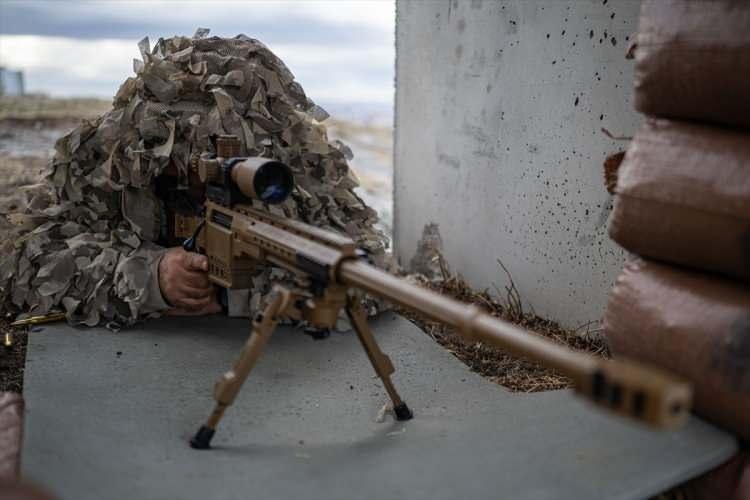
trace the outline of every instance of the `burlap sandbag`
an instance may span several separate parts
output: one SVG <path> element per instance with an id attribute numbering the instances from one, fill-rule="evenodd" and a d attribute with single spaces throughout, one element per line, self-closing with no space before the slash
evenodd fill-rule
<path id="1" fill-rule="evenodd" d="M 750 438 L 750 287 L 705 273 L 699 273 L 642 260 L 638 260 L 627 264 L 611 292 L 604 320 L 604 331 L 614 356 L 624 356 L 663 367 L 688 379 L 694 386 L 696 412 L 746 439 Z"/>
<path id="2" fill-rule="evenodd" d="M 609 229 L 610 237 L 631 252 L 655 259 L 699 269 L 719 272 L 734 278 L 750 280 L 750 134 L 683 122 L 650 119 L 645 122 L 630 145 L 618 173 L 615 202 Z"/>
<path id="3" fill-rule="evenodd" d="M 689 119 L 750 128 L 750 2 L 743 0 L 643 0 L 637 38 L 635 86 L 635 108 L 644 113 L 664 117 Z"/>
<path id="4" fill-rule="evenodd" d="M 0 482 L 14 482 L 19 476 L 23 431 L 24 401 L 20 394 L 3 391 L 0 395 Z"/>

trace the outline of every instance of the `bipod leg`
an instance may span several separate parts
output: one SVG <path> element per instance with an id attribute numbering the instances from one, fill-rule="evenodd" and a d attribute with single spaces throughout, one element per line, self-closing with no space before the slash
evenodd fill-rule
<path id="1" fill-rule="evenodd" d="M 391 380 L 390 376 L 395 371 L 392 363 L 389 357 L 381 351 L 370 329 L 366 315 L 359 300 L 351 298 L 347 302 L 346 312 L 369 359 L 378 376 L 381 379 L 386 390 L 393 403 L 393 409 L 397 419 L 401 421 L 410 419 L 414 416 L 404 401 L 402 401 Z"/>
<path id="2" fill-rule="evenodd" d="M 276 289 L 270 294 L 268 302 L 262 313 L 258 314 L 253 320 L 251 333 L 232 369 L 224 374 L 217 382 L 214 389 L 214 397 L 216 404 L 213 411 L 205 423 L 190 441 L 191 448 L 200 449 L 208 449 L 216 428 L 225 411 L 233 402 L 260 356 L 263 349 L 269 340 L 279 320 L 279 315 L 285 308 L 289 301 L 289 291 L 282 289 Z"/>

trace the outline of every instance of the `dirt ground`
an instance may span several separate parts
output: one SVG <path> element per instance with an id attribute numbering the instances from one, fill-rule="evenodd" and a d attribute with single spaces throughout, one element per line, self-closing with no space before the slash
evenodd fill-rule
<path id="1" fill-rule="evenodd" d="M 0 321 L 0 341 L 2 344 L 0 358 L 0 393 L 5 392 L 12 392 L 23 393 L 23 384 L 27 338 L 28 333 L 26 328 L 14 328 L 8 327 L 9 323 L 5 318 Z M 5 345 L 6 340 L 10 340 L 11 346 Z"/>

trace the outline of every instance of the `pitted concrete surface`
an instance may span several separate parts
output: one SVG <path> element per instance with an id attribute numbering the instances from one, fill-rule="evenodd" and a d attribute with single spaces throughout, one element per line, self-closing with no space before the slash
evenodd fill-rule
<path id="1" fill-rule="evenodd" d="M 609 292 L 625 261 L 626 252 L 607 236 L 607 222 L 613 199 L 602 186 L 602 163 L 607 156 L 625 148 L 625 143 L 604 136 L 602 126 L 618 135 L 633 136 L 642 118 L 632 107 L 634 64 L 623 56 L 637 28 L 641 0 L 516 0 L 422 1 L 396 0 L 396 83 L 394 136 L 394 252 L 402 263 L 410 262 L 426 223 L 438 223 L 443 244 L 442 255 L 476 290 L 512 285 L 497 262 L 499 258 L 510 273 L 526 308 L 573 328 L 602 317 Z"/>
<path id="2" fill-rule="evenodd" d="M 644 498 L 719 464 L 735 451 L 734 439 L 696 418 L 679 432 L 657 433 L 601 414 L 565 391 L 526 395 L 511 393 L 474 374 L 405 319 L 388 314 L 372 322 L 375 335 L 396 366 L 395 384 L 416 415 L 410 422 L 375 421 L 387 398 L 354 334 L 337 334 L 318 342 L 288 327 L 278 330 L 234 406 L 230 408 L 217 432 L 212 451 L 193 451 L 186 442 L 212 409 L 211 389 L 216 378 L 230 366 L 247 335 L 248 322 L 222 318 L 170 318 L 118 333 L 53 326 L 30 334 L 25 386 L 27 414 L 23 469 L 25 478 L 50 489 L 63 499 L 327 499 L 447 499 L 468 498 L 563 499 Z"/>

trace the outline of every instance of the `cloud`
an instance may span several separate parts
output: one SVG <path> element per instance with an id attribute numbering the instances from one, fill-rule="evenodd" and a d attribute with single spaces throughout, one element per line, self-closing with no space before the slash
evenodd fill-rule
<path id="1" fill-rule="evenodd" d="M 141 57 L 135 42 L 115 39 L 85 40 L 67 38 L 18 35 L 0 35 L 0 64 L 24 70 L 28 91 L 44 93 L 56 96 L 70 96 L 91 95 L 108 98 L 114 95 L 122 81 L 133 74 L 132 60 Z M 391 103 L 393 98 L 393 72 L 394 50 L 392 45 L 343 46 L 338 45 L 280 44 L 268 45 L 287 64 L 310 97 L 319 102 L 352 102 Z"/>
<path id="2" fill-rule="evenodd" d="M 319 103 L 363 102 L 389 104 L 393 98 L 395 4 L 393 0 L 366 0 L 350 1 L 328 0 L 218 1 L 166 1 L 162 0 L 92 1 L 0 0 L 0 63 L 24 71 L 28 90 L 59 96 L 92 95 L 111 98 L 124 79 L 132 74 L 132 59 L 140 57 L 135 42 L 147 35 L 153 40 L 178 34 L 190 36 L 198 26 L 211 28 L 214 35 L 231 36 L 243 33 L 263 41 L 284 60 L 311 97 Z"/>
<path id="3" fill-rule="evenodd" d="M 156 38 L 178 34 L 191 35 L 198 26 L 212 28 L 218 36 L 232 36 L 242 33 L 270 42 L 314 42 L 322 40 L 336 40 L 342 43 L 370 41 L 386 41 L 392 38 L 395 24 L 395 8 L 392 0 L 376 0 L 349 2 L 325 0 L 289 1 L 218 2 L 192 1 L 146 1 L 134 0 L 114 2 L 46 1 L 2 1 L 0 5 L 0 34 L 41 35 L 74 38 L 115 38 L 138 39 L 146 35 Z"/>

